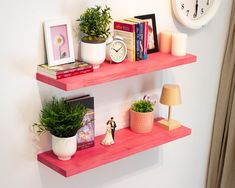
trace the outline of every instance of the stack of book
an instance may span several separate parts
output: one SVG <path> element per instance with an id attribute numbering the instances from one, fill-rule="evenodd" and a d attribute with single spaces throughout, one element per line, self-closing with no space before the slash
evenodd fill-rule
<path id="1" fill-rule="evenodd" d="M 48 66 L 48 64 L 44 64 L 40 65 L 37 66 L 37 73 L 55 79 L 60 79 L 69 77 L 77 75 L 86 73 L 93 72 L 93 65 L 88 63 L 77 61 L 76 62 L 70 63 L 54 66 Z"/>
<path id="2" fill-rule="evenodd" d="M 119 20 L 114 22 L 114 34 L 122 37 L 127 47 L 128 52 L 127 55 L 128 60 L 133 61 L 131 62 L 147 59 L 148 38 L 148 23 L 146 20 L 142 20 L 137 18 L 126 18 L 128 19 Z"/>

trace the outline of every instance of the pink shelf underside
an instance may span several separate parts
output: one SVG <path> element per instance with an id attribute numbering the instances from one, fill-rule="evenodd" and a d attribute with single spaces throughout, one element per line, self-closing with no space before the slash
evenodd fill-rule
<path id="1" fill-rule="evenodd" d="M 143 134 L 137 134 L 133 132 L 128 128 L 126 128 L 116 131 L 115 136 L 115 144 L 111 146 L 104 146 L 100 144 L 100 142 L 104 136 L 97 136 L 95 140 L 95 147 L 79 151 L 78 150 L 71 160 L 67 161 L 59 161 L 52 151 L 48 151 L 40 154 L 38 154 L 38 160 L 47 166 L 66 177 L 68 177 L 99 166 L 124 158 L 129 156 L 149 149 L 186 136 L 191 134 L 191 129 L 183 126 L 172 131 L 167 131 L 158 126 L 156 121 L 153 130 L 151 133 Z"/>
<path id="2" fill-rule="evenodd" d="M 171 54 L 166 54 L 158 52 L 158 53 L 149 54 L 147 60 L 145 60 L 134 62 L 130 62 L 126 60 L 119 64 L 110 64 L 106 62 L 101 65 L 100 69 L 95 70 L 94 72 L 85 74 L 57 80 L 47 77 L 37 73 L 36 76 L 37 80 L 67 91 L 68 90 L 73 90 L 85 87 L 103 83 L 121 79 L 137 75 L 144 74 L 151 72 L 181 65 L 196 62 L 196 56 L 189 54 L 185 56 L 180 57 L 169 55 Z"/>

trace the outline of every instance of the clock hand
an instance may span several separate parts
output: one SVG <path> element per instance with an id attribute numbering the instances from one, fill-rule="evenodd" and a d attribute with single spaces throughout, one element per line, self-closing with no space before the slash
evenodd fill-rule
<path id="1" fill-rule="evenodd" d="M 195 12 L 193 16 L 195 19 L 197 17 L 198 7 L 198 0 L 196 0 L 195 8 Z"/>
<path id="2" fill-rule="evenodd" d="M 205 4 L 209 5 L 210 4 L 210 0 L 207 0 L 207 3 Z"/>
<path id="3" fill-rule="evenodd" d="M 114 48 L 111 48 L 116 52 L 117 52 L 119 51 Z"/>
<path id="4" fill-rule="evenodd" d="M 122 47 L 122 46 L 116 51 L 118 52 Z"/>

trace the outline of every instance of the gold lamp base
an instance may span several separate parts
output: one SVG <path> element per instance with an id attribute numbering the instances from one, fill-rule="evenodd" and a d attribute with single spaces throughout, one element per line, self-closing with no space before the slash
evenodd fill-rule
<path id="1" fill-rule="evenodd" d="M 169 121 L 165 119 L 161 119 L 163 120 L 158 121 L 158 125 L 163 128 L 169 131 L 173 130 L 177 128 L 181 127 L 181 124 L 178 122 L 174 120 L 169 120 Z"/>

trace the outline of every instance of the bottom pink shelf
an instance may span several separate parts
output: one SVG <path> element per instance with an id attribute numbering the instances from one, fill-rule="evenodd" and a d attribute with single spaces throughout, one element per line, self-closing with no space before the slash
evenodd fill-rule
<path id="1" fill-rule="evenodd" d="M 48 151 L 43 153 L 38 154 L 38 160 L 47 166 L 66 177 L 68 177 L 99 166 L 115 161 L 146 150 L 175 140 L 186 136 L 191 134 L 191 129 L 183 126 L 172 131 L 167 131 L 157 126 L 157 123 L 155 123 L 152 133 L 142 134 L 138 134 L 134 133 L 128 128 L 126 128 L 116 131 L 115 136 L 115 144 L 111 146 L 104 146 L 100 144 L 101 139 L 103 139 L 103 135 L 96 137 L 95 143 L 95 147 L 79 151 L 78 150 L 71 160 L 67 161 L 59 161 L 52 151 Z"/>

